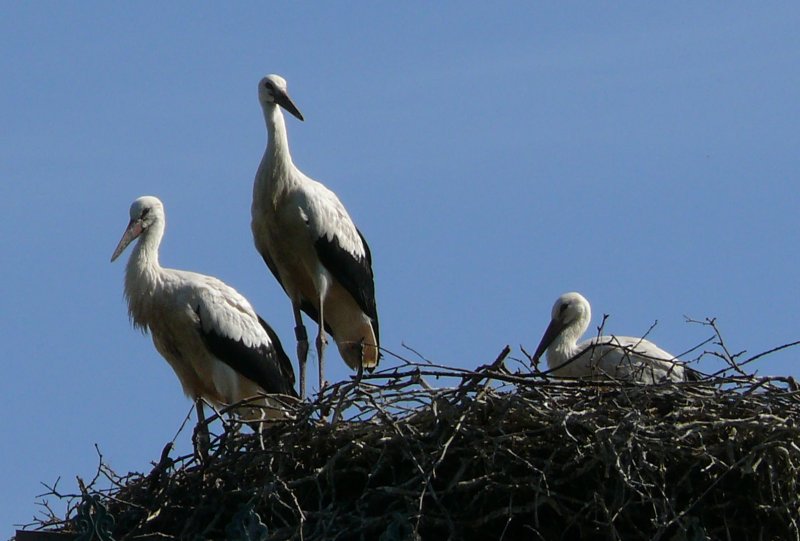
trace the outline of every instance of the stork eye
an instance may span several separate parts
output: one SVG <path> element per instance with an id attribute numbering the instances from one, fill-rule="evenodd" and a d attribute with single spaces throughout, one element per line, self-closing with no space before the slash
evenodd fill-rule
<path id="1" fill-rule="evenodd" d="M 151 209 L 149 208 L 144 208 L 142 212 L 140 217 L 143 218 L 145 218 L 149 213 Z"/>

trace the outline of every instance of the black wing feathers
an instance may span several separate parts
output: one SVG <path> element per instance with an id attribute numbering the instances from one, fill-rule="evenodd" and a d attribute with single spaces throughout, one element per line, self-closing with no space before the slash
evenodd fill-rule
<path id="1" fill-rule="evenodd" d="M 705 375 L 698 371 L 689 367 L 684 365 L 684 376 L 686 381 L 701 381 Z"/>
<path id="2" fill-rule="evenodd" d="M 373 320 L 373 326 L 377 339 L 378 335 L 378 321 L 374 290 L 374 280 L 371 253 L 366 241 L 360 231 L 357 230 L 365 249 L 365 257 L 358 258 L 341 247 L 339 240 L 335 235 L 332 239 L 325 236 L 318 238 L 314 245 L 320 261 L 339 283 L 351 294 L 365 314 Z"/>
<path id="3" fill-rule="evenodd" d="M 263 318 L 257 314 L 258 320 L 261 325 L 269 336 L 275 351 L 275 356 L 278 362 L 278 367 L 286 381 L 290 382 L 291 392 L 286 394 L 290 394 L 297 396 L 294 390 L 295 376 L 291 362 L 288 356 L 283 349 L 279 338 L 275 332 Z"/>
<path id="4" fill-rule="evenodd" d="M 369 310 L 365 310 L 365 313 L 371 317 L 373 321 L 373 327 L 377 345 L 380 345 L 379 332 L 379 327 L 374 289 L 374 277 L 372 269 L 372 260 L 371 251 L 365 238 L 358 228 L 355 228 L 363 244 L 366 256 L 367 265 L 369 269 L 370 281 L 370 286 L 368 298 L 368 302 Z"/>
<path id="5" fill-rule="evenodd" d="M 256 383 L 268 394 L 276 393 L 297 396 L 293 386 L 294 382 L 294 374 L 289 360 L 281 346 L 278 337 L 259 316 L 259 321 L 269 334 L 272 345 L 263 344 L 256 346 L 246 346 L 242 340 L 235 341 L 229 337 L 220 335 L 213 330 L 206 330 L 201 320 L 198 330 L 204 342 L 213 355 L 243 376 Z M 201 318 L 200 310 L 196 310 L 197 316 Z"/>

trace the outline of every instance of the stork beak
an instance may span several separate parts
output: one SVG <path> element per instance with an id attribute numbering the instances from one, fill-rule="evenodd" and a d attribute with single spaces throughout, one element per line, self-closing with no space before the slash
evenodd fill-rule
<path id="1" fill-rule="evenodd" d="M 111 257 L 111 262 L 114 262 L 130 243 L 141 235 L 143 229 L 141 220 L 131 220 Z"/>
<path id="2" fill-rule="evenodd" d="M 300 120 L 304 121 L 303 115 L 301 114 L 299 110 L 288 95 L 288 94 L 281 92 L 277 92 L 273 99 L 275 100 L 275 103 L 284 108 L 288 112 Z"/>
<path id="3" fill-rule="evenodd" d="M 550 345 L 555 339 L 563 331 L 566 326 L 564 323 L 556 319 L 553 319 L 548 326 L 533 356 L 532 361 L 533 365 L 537 363 Z"/>

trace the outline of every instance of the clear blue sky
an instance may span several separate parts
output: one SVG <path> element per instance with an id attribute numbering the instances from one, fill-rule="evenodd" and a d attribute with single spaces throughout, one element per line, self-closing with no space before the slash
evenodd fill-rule
<path id="1" fill-rule="evenodd" d="M 158 195 L 166 205 L 168 227 L 160 256 L 164 265 L 216 275 L 246 295 L 294 353 L 291 306 L 253 248 L 249 226 L 252 180 L 267 140 L 255 86 L 265 73 L 281 73 L 307 121 L 286 120 L 297 166 L 337 191 L 373 247 L 383 346 L 404 354 L 403 343 L 441 363 L 472 367 L 492 360 L 505 344 L 535 349 L 557 295 L 578 289 L 593 303 L 595 326 L 606 312 L 608 332 L 641 335 L 657 320 L 651 339 L 676 354 L 706 339 L 710 331 L 683 319 L 716 317 L 731 349 L 755 353 L 800 338 L 797 314 L 800 126 L 800 7 L 799 3 L 506 3 L 308 3 L 272 4 L 7 2 L 0 18 L 0 180 L 0 259 L 3 345 L 0 539 L 35 513 L 34 496 L 60 476 L 64 491 L 76 490 L 75 475 L 91 479 L 96 466 L 95 442 L 116 472 L 146 471 L 191 408 L 174 375 L 147 338 L 130 327 L 121 293 L 126 255 L 113 265 L 108 260 L 127 222 L 130 201 L 143 194 Z M 796 349 L 770 357 L 756 367 L 764 374 L 799 374 Z M 349 375 L 337 353 L 327 363 L 331 380 Z M 180 436 L 180 449 L 189 448 L 189 433 Z"/>

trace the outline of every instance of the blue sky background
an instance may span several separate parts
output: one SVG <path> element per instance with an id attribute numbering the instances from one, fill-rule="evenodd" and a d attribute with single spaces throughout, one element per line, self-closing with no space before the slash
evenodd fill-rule
<path id="1" fill-rule="evenodd" d="M 383 346 L 405 355 L 404 343 L 439 363 L 471 367 L 493 360 L 505 344 L 534 350 L 558 294 L 578 289 L 593 303 L 595 327 L 606 312 L 608 332 L 640 336 L 657 320 L 651 339 L 676 354 L 708 338 L 709 330 L 683 319 L 715 317 L 731 349 L 756 353 L 800 338 L 797 313 L 800 115 L 800 3 L 647 3 L 308 3 L 274 4 L 8 2 L 0 9 L 0 180 L 0 286 L 4 364 L 0 426 L 0 539 L 35 515 L 34 497 L 60 476 L 63 491 L 76 491 L 75 475 L 91 478 L 97 466 L 95 442 L 116 472 L 147 471 L 192 406 L 150 340 L 130 328 L 121 291 L 126 255 L 113 265 L 108 260 L 127 222 L 130 202 L 149 193 L 164 200 L 168 223 L 160 258 L 164 265 L 216 275 L 246 295 L 294 353 L 291 306 L 254 249 L 249 228 L 252 181 L 267 139 L 255 86 L 265 73 L 281 73 L 306 121 L 286 120 L 297 166 L 337 192 L 372 245 Z M 796 349 L 760 361 L 759 373 L 800 375 Z M 328 376 L 339 381 L 349 374 L 332 348 Z M 190 434 L 183 433 L 178 447 L 188 450 Z"/>

